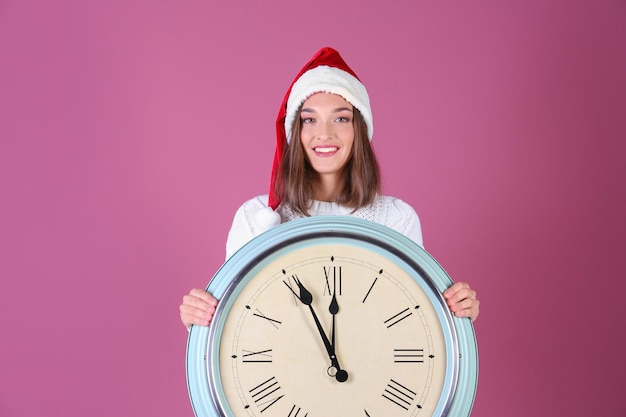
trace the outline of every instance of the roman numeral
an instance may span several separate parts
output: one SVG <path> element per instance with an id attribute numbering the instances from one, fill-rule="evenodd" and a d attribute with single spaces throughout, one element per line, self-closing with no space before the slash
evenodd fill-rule
<path id="1" fill-rule="evenodd" d="M 298 407 L 294 404 L 290 411 L 288 415 L 288 417 L 298 417 L 299 415 L 302 417 L 307 417 L 308 415 L 308 413 L 307 413 L 300 415 L 301 408 L 299 407 Z"/>
<path id="2" fill-rule="evenodd" d="M 242 356 L 242 363 L 272 363 L 272 349 L 268 349 L 259 351 L 250 351 L 243 349 Z"/>
<path id="3" fill-rule="evenodd" d="M 415 392 L 394 380 L 392 378 L 387 385 L 382 395 L 385 398 L 390 401 L 394 404 L 406 410 L 408 410 L 412 402 L 415 398 L 417 394 Z"/>
<path id="4" fill-rule="evenodd" d="M 366 303 L 365 302 L 377 281 L 378 277 L 375 277 L 365 296 L 362 301 L 362 303 Z M 383 272 L 382 268 L 379 272 L 379 275 L 383 273 Z"/>
<path id="5" fill-rule="evenodd" d="M 300 301 L 298 294 L 300 294 L 300 290 L 297 284 L 298 279 L 297 275 L 292 275 L 291 277 L 286 280 L 283 280 L 283 283 L 291 290 L 292 296 L 293 294 L 295 305 L 296 303 L 297 306 Z M 286 274 L 286 273 L 283 269 L 283 273 Z M 293 285 L 292 283 L 293 280 Z M 294 289 L 295 286 L 295 291 Z"/>
<path id="6" fill-rule="evenodd" d="M 323 294 L 326 295 L 333 295 L 333 291 L 336 291 L 336 295 L 342 295 L 342 266 L 329 266 L 328 269 L 325 265 L 323 268 L 325 277 L 325 283 L 326 283 Z M 331 260 L 335 260 L 332 257 Z M 331 286 L 331 281 L 333 285 Z"/>
<path id="7" fill-rule="evenodd" d="M 270 324 L 278 330 L 279 326 L 282 322 L 269 317 L 264 315 L 260 310 L 256 309 L 255 308 L 255 312 L 252 314 L 255 316 L 263 319 L 270 323 Z M 246 306 L 247 310 L 248 309 L 252 308 L 250 306 Z"/>
<path id="8" fill-rule="evenodd" d="M 250 390 L 249 391 L 257 407 L 263 412 L 280 400 L 284 395 L 277 393 L 281 388 L 274 376 L 265 381 Z"/>
<path id="9" fill-rule="evenodd" d="M 387 328 L 391 328 L 391 327 L 405 319 L 411 315 L 412 315 L 412 313 L 409 309 L 408 307 L 400 312 L 386 320 L 383 322 L 386 324 Z"/>
<path id="10" fill-rule="evenodd" d="M 424 358 L 423 349 L 394 349 L 394 363 L 424 363 Z"/>

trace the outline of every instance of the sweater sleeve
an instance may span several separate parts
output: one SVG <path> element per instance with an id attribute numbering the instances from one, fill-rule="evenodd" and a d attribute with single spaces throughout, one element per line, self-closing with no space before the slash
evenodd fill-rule
<path id="1" fill-rule="evenodd" d="M 387 210 L 387 214 L 386 225 L 408 237 L 422 247 L 424 248 L 421 224 L 419 217 L 413 207 L 407 203 L 397 198 L 392 198 L 390 206 Z"/>

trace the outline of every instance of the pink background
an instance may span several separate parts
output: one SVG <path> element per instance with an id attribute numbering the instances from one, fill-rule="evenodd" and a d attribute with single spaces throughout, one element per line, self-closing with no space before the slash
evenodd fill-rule
<path id="1" fill-rule="evenodd" d="M 284 91 L 301 66 L 321 45 L 338 48 L 370 90 L 376 122 L 375 147 L 382 163 L 386 192 L 412 203 L 422 218 L 426 247 L 456 280 L 468 280 L 479 292 L 483 311 L 476 325 L 480 354 L 480 383 L 473 416 L 626 416 L 624 386 L 626 341 L 623 299 L 626 286 L 621 265 L 626 247 L 626 1 L 379 1 L 359 0 L 303 2 L 178 0 L 34 1 L 0 0 L 0 416 L 192 416 L 185 380 L 186 331 L 178 319 L 178 304 L 190 287 L 205 285 L 223 260 L 226 235 L 235 210 L 246 198 L 266 192 L 274 141 L 274 119 Z"/>

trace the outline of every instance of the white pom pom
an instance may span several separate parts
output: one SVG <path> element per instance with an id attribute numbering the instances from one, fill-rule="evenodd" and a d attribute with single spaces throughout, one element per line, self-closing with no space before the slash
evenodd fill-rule
<path id="1" fill-rule="evenodd" d="M 281 218 L 280 214 L 276 212 L 269 207 L 267 207 L 257 211 L 255 214 L 256 225 L 260 233 L 262 233 L 280 224 L 281 222 Z"/>

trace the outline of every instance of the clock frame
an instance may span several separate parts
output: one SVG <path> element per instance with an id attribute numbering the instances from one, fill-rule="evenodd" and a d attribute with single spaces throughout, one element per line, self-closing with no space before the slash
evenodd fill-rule
<path id="1" fill-rule="evenodd" d="M 197 417 L 298 416 L 358 415 L 363 416 L 442 416 L 465 417 L 470 414 L 477 388 L 478 358 L 475 334 L 470 320 L 457 318 L 450 313 L 441 294 L 453 282 L 435 259 L 410 239 L 393 230 L 375 223 L 347 216 L 317 216 L 284 223 L 253 239 L 226 261 L 206 288 L 220 301 L 210 327 L 192 326 L 187 345 L 187 381 L 192 406 Z M 339 293 L 341 307 L 337 313 L 336 358 L 347 371 L 347 381 L 341 381 L 324 347 L 331 335 L 328 305 L 332 294 L 336 295 L 337 268 L 345 267 L 343 283 L 359 294 L 359 301 Z M 314 321 L 299 297 L 297 279 L 313 293 Z M 283 317 L 281 333 L 251 327 L 254 319 L 269 324 L 272 317 Z M 413 385 L 400 382 L 390 374 L 392 368 L 415 369 Z M 271 385 L 280 391 L 260 401 L 252 395 Z M 386 287 L 388 292 L 376 303 L 368 290 L 377 281 L 376 296 Z M 377 316 L 391 319 L 394 333 L 381 327 Z M 301 355 L 284 355 L 287 346 Z M 328 278 L 334 266 L 333 289 Z M 265 363 L 244 366 L 244 361 Z M 389 314 L 396 307 L 399 315 Z"/>

